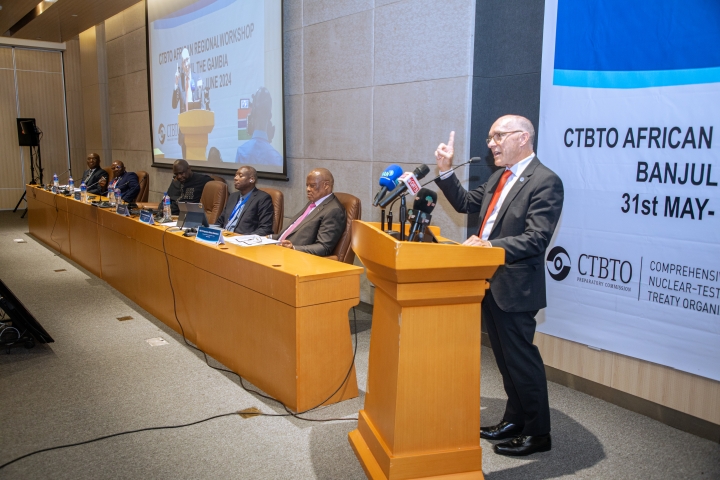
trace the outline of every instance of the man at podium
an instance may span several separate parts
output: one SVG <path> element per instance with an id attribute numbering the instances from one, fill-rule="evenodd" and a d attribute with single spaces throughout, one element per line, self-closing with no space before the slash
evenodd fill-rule
<path id="1" fill-rule="evenodd" d="M 494 452 L 504 455 L 520 456 L 551 450 L 549 405 L 544 365 L 538 348 L 532 343 L 536 327 L 535 314 L 547 305 L 544 266 L 545 251 L 552 237 L 562 210 L 564 194 L 562 180 L 539 161 L 533 150 L 535 133 L 532 123 L 523 116 L 508 115 L 500 118 L 493 124 L 486 140 L 498 169 L 485 184 L 468 193 L 451 170 L 454 152 L 454 132 L 450 133 L 448 144 L 440 144 L 435 153 L 441 178 L 436 182 L 456 211 L 463 213 L 478 213 L 482 222 L 478 233 L 465 241 L 464 245 L 483 247 L 499 247 L 505 249 L 505 265 L 500 266 L 490 281 L 490 287 L 482 302 L 482 316 L 485 322 L 495 358 L 502 376 L 508 400 L 502 421 L 493 427 L 481 427 L 481 437 L 490 440 L 510 440 L 494 445 Z"/>

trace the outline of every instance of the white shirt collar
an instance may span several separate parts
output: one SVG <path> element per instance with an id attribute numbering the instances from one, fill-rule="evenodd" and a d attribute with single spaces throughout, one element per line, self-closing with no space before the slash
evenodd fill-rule
<path id="1" fill-rule="evenodd" d="M 320 205 L 322 203 L 332 195 L 332 193 L 330 193 L 330 194 L 326 196 L 321 198 L 314 202 L 316 206 L 316 207 Z"/>
<path id="2" fill-rule="evenodd" d="M 506 169 L 511 170 L 514 176 L 520 176 L 532 160 L 534 159 L 535 155 L 533 152 L 532 154 L 511 167 Z"/>

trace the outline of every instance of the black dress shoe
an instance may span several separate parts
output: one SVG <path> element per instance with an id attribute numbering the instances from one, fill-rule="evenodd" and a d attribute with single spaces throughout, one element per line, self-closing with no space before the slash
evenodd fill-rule
<path id="1" fill-rule="evenodd" d="M 489 440 L 501 440 L 515 437 L 521 433 L 523 429 L 523 426 L 504 421 L 497 425 L 489 427 L 480 427 L 480 434 L 481 438 Z"/>
<path id="2" fill-rule="evenodd" d="M 551 437 L 549 433 L 545 435 L 529 436 L 521 435 L 507 442 L 500 443 L 494 446 L 495 453 L 508 456 L 525 456 L 533 453 L 551 451 Z"/>

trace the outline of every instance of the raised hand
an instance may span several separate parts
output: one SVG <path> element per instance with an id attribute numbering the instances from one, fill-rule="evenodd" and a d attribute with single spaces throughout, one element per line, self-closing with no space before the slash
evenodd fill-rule
<path id="1" fill-rule="evenodd" d="M 449 139 L 447 144 L 441 143 L 436 150 L 435 153 L 437 165 L 440 171 L 443 172 L 451 169 L 454 153 L 454 140 L 455 132 L 451 130 L 450 134 Z"/>

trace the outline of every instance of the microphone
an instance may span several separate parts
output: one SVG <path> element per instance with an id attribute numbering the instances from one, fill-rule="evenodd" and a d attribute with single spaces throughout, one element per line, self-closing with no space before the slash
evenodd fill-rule
<path id="1" fill-rule="evenodd" d="M 96 185 L 102 181 L 105 177 L 101 177 L 100 180 L 99 180 L 94 183 L 90 185 L 86 185 L 87 190 L 88 189 Z M 108 184 L 109 187 L 110 182 L 109 178 L 107 182 Z"/>
<path id="2" fill-rule="evenodd" d="M 468 161 L 453 167 L 451 170 L 442 173 L 445 174 L 449 172 L 449 171 L 453 171 L 462 166 L 466 165 L 470 163 L 475 163 L 482 160 L 482 158 L 480 157 L 473 157 L 468 160 Z M 422 185 L 423 187 L 440 179 L 441 175 L 439 175 L 434 178 L 423 184 Z"/>
<path id="3" fill-rule="evenodd" d="M 413 206 L 413 211 L 415 214 L 415 221 L 412 226 L 408 237 L 408 241 L 414 241 L 415 237 L 425 225 L 429 224 L 431 217 L 430 213 L 432 212 L 436 205 L 437 201 L 437 193 L 427 188 L 423 188 L 416 194 Z"/>
<path id="4" fill-rule="evenodd" d="M 396 164 L 393 164 L 386 168 L 382 173 L 379 182 L 381 189 L 376 196 L 373 203 L 373 206 L 378 206 L 379 201 L 386 195 L 388 191 L 393 190 L 397 185 L 397 179 L 402 174 L 402 170 L 400 166 Z"/>
<path id="5" fill-rule="evenodd" d="M 429 167 L 425 164 L 423 164 L 418 167 L 412 173 L 408 172 L 403 173 L 397 180 L 403 184 L 394 189 L 389 197 L 387 197 L 379 203 L 380 208 L 384 208 L 393 201 L 410 188 L 411 193 L 417 193 L 420 189 L 419 179 L 424 178 L 429 172 Z"/>

